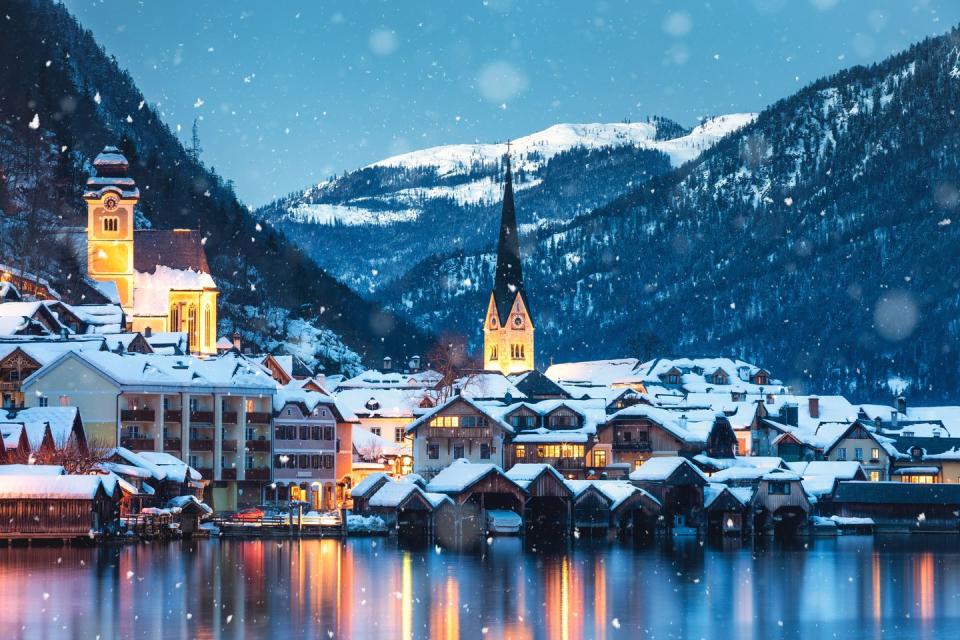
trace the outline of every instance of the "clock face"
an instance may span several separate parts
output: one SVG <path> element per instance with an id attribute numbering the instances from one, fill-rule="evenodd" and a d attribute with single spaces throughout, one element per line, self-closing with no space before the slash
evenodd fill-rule
<path id="1" fill-rule="evenodd" d="M 107 211 L 113 211 L 117 209 L 119 203 L 115 196 L 110 195 L 105 198 L 104 202 L 104 206 Z"/>
<path id="2" fill-rule="evenodd" d="M 515 327 L 519 328 L 523 326 L 523 318 L 519 315 L 514 317 L 513 323 Z"/>

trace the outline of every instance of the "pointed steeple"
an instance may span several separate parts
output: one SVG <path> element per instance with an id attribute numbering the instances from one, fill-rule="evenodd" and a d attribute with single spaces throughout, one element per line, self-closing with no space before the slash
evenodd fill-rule
<path id="1" fill-rule="evenodd" d="M 512 176 L 508 143 L 506 158 L 505 184 L 504 189 L 493 295 L 501 324 L 505 324 L 512 305 L 519 293 L 527 305 L 527 299 L 524 289 L 519 240 L 512 182 Z"/>

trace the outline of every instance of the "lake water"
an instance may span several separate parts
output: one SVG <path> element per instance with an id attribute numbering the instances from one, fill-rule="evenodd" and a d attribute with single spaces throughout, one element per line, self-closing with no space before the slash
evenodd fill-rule
<path id="1" fill-rule="evenodd" d="M 4 638 L 409 638 L 704 638 L 762 640 L 773 638 L 911 639 L 960 637 L 960 537 L 911 537 L 888 538 L 850 537 L 811 540 L 808 545 L 734 545 L 724 548 L 688 541 L 668 549 L 661 545 L 638 549 L 613 543 L 579 542 L 567 550 L 548 552 L 525 551 L 518 539 L 496 539 L 481 552 L 461 553 L 433 548 L 403 551 L 390 539 L 275 541 L 203 541 L 80 548 L 64 547 L 0 548 L 0 635 Z"/>

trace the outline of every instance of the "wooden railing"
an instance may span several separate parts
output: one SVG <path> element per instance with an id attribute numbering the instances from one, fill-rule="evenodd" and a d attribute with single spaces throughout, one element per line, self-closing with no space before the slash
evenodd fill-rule
<path id="1" fill-rule="evenodd" d="M 236 439 L 224 439 L 222 442 L 222 451 L 227 452 L 236 452 L 238 444 Z"/>
<path id="2" fill-rule="evenodd" d="M 164 410 L 164 421 L 169 422 L 175 422 L 180 423 L 182 419 L 182 414 L 181 410 L 177 409 L 175 410 Z"/>
<path id="3" fill-rule="evenodd" d="M 190 411 L 190 419 L 191 423 L 205 423 L 212 424 L 214 421 L 214 411 Z"/>
<path id="4" fill-rule="evenodd" d="M 445 438 L 466 439 L 491 438 L 492 432 L 490 428 L 473 428 L 469 427 L 459 428 L 433 427 L 428 428 L 428 438 Z"/>
<path id="5" fill-rule="evenodd" d="M 224 411 L 222 414 L 222 423 L 232 425 L 237 424 L 238 418 L 238 413 L 234 411 Z"/>
<path id="6" fill-rule="evenodd" d="M 155 411 L 152 409 L 125 409 L 121 411 L 121 420 L 126 421 L 151 422 L 155 420 Z"/>
<path id="7" fill-rule="evenodd" d="M 191 451 L 200 452 L 212 452 L 214 449 L 214 441 L 211 439 L 198 439 L 190 438 L 189 445 Z"/>
<path id="8" fill-rule="evenodd" d="M 181 449 L 181 438 L 164 438 L 164 451 L 174 451 L 179 452 Z"/>
<path id="9" fill-rule="evenodd" d="M 134 451 L 153 451 L 155 448 L 155 443 L 154 439 L 141 437 L 139 438 L 121 437 L 121 446 Z"/>
<path id="10" fill-rule="evenodd" d="M 237 480 L 237 469 L 233 468 L 225 468 L 221 470 L 221 478 L 224 480 Z"/>
<path id="11" fill-rule="evenodd" d="M 612 449 L 618 451 L 648 452 L 652 450 L 650 441 L 614 441 L 612 444 Z"/>
<path id="12" fill-rule="evenodd" d="M 271 471 L 269 468 L 255 468 L 246 470 L 245 476 L 247 480 L 259 480 L 266 481 L 270 479 Z"/>
<path id="13" fill-rule="evenodd" d="M 252 452 L 270 452 L 271 449 L 269 440 L 247 440 L 245 444 L 246 450 Z"/>
<path id="14" fill-rule="evenodd" d="M 258 424 L 269 424 L 272 418 L 272 414 L 268 412 L 247 412 L 246 417 L 247 423 Z"/>

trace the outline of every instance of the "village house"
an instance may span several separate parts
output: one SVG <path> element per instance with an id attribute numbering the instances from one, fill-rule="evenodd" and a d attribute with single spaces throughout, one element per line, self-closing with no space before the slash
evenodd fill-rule
<path id="1" fill-rule="evenodd" d="M 221 510 L 229 510 L 245 504 L 258 504 L 264 497 L 263 489 L 272 479 L 271 439 L 272 401 L 277 385 L 261 367 L 232 352 L 216 358 L 84 351 L 65 353 L 22 382 L 28 406 L 72 405 L 78 407 L 84 418 L 88 438 L 109 447 L 122 446 L 136 452 L 167 452 L 176 456 L 210 480 L 208 501 Z"/>
<path id="2" fill-rule="evenodd" d="M 338 447 L 344 447 L 338 425 L 347 422 L 333 398 L 328 394 L 286 387 L 278 390 L 274 398 L 273 440 L 272 445 L 274 476 L 267 498 L 283 503 L 290 500 L 308 502 L 313 510 L 334 510 L 342 498 L 343 487 L 341 483 L 338 499 L 338 482 L 350 474 L 350 464 L 344 470 Z M 248 449 L 260 442 L 265 449 L 270 450 L 271 441 L 267 438 L 262 441 L 247 442 Z"/>
<path id="3" fill-rule="evenodd" d="M 629 470 L 638 469 L 643 462 L 655 456 L 695 455 L 705 447 L 708 434 L 713 424 L 713 411 L 701 411 L 692 416 L 645 404 L 634 404 L 610 415 L 605 424 L 597 430 L 598 443 L 594 448 L 595 458 L 598 451 L 604 451 L 611 463 L 628 465 Z"/>
<path id="4" fill-rule="evenodd" d="M 490 463 L 503 467 L 505 444 L 514 431 L 510 425 L 502 420 L 496 407 L 464 396 L 454 396 L 444 403 L 430 410 L 408 426 L 406 432 L 413 437 L 414 471 L 428 480 L 460 458 L 479 463 Z"/>

